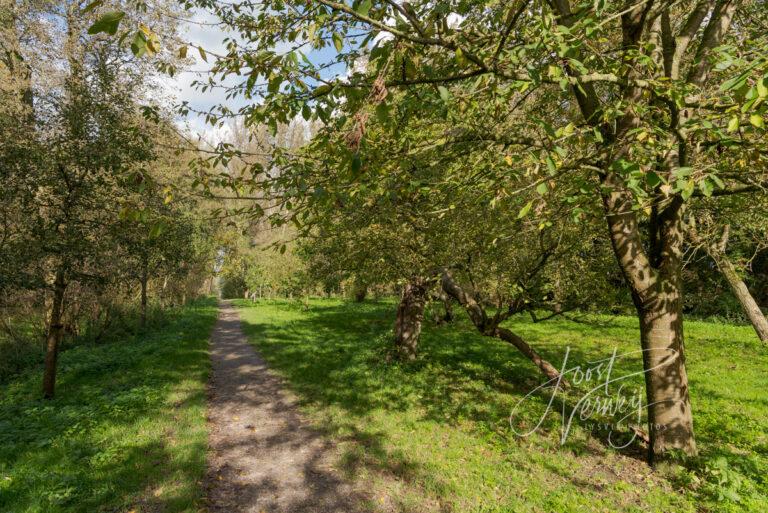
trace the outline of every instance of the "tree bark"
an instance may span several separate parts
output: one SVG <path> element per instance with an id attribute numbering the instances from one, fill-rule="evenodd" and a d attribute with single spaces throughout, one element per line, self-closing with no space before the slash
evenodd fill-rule
<path id="1" fill-rule="evenodd" d="M 421 331 L 425 307 L 428 297 L 428 286 L 424 279 L 415 279 L 405 285 L 397 311 L 395 327 L 395 349 L 399 358 L 405 360 L 412 360 L 416 358 L 419 338 Z"/>
<path id="2" fill-rule="evenodd" d="M 454 317 L 452 306 L 451 298 L 441 287 L 436 292 L 431 295 L 431 300 L 443 305 L 443 310 L 442 314 L 437 312 L 434 313 L 434 321 L 436 325 L 442 325 L 453 321 Z"/>
<path id="3" fill-rule="evenodd" d="M 453 306 L 450 298 L 446 294 L 443 300 L 444 310 L 443 320 L 445 323 L 449 323 L 453 322 L 454 318 L 455 318 L 453 310 Z"/>
<path id="4" fill-rule="evenodd" d="M 746 285 L 737 272 L 734 266 L 725 254 L 720 253 L 717 251 L 709 251 L 710 255 L 715 262 L 725 278 L 749 319 L 758 336 L 762 342 L 768 342 L 768 321 L 757 303 L 749 291 Z"/>
<path id="5" fill-rule="evenodd" d="M 640 319 L 641 341 L 645 376 L 649 429 L 649 461 L 652 465 L 657 461 L 663 459 L 673 450 L 678 450 L 691 455 L 696 454 L 696 450 L 687 375 L 685 365 L 682 299 L 679 283 L 665 282 L 661 281 L 654 298 L 642 304 L 638 309 Z"/>
<path id="6" fill-rule="evenodd" d="M 368 288 L 365 284 L 358 280 L 356 280 L 354 286 L 354 298 L 355 302 L 361 302 L 365 301 L 368 292 Z"/>
<path id="7" fill-rule="evenodd" d="M 46 351 L 44 365 L 43 388 L 43 397 L 46 399 L 52 399 L 55 394 L 55 388 L 58 352 L 63 333 L 63 326 L 62 321 L 66 283 L 63 271 L 59 270 L 56 274 L 53 286 L 53 295 L 48 320 L 48 324 L 46 336 Z"/>
<path id="8" fill-rule="evenodd" d="M 683 340 L 682 289 L 681 280 L 684 202 L 677 196 L 660 212 L 655 206 L 650 225 L 650 253 L 646 253 L 630 195 L 621 185 L 618 176 L 608 172 L 602 181 L 605 187 L 603 199 L 610 236 L 616 259 L 628 283 L 639 318 L 646 389 L 649 435 L 650 440 L 648 459 L 651 464 L 668 457 L 672 452 L 678 450 L 690 455 L 696 455 L 696 449 L 688 387 Z"/>

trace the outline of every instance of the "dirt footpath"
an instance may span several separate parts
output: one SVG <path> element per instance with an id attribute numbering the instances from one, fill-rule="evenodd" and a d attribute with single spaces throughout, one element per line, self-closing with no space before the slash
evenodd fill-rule
<path id="1" fill-rule="evenodd" d="M 270 372 L 265 363 L 247 341 L 241 329 L 237 312 L 230 304 L 222 302 L 219 319 L 212 336 L 211 346 L 213 367 L 209 395 L 209 468 L 206 480 L 207 504 L 211 512 L 290 513 L 362 512 L 364 497 L 332 467 L 333 444 L 308 427 L 299 414 L 295 402 L 286 391 L 282 380 Z"/>

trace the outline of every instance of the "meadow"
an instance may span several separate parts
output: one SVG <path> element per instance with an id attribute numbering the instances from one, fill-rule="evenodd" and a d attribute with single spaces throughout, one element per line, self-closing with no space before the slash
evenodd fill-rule
<path id="1" fill-rule="evenodd" d="M 462 313 L 451 326 L 425 322 L 417 361 L 402 364 L 389 360 L 394 304 L 388 301 L 359 303 L 331 300 L 238 302 L 243 326 L 254 346 L 289 383 L 312 422 L 339 443 L 338 464 L 348 475 L 368 480 L 379 502 L 392 504 L 396 511 L 519 512 L 667 511 L 760 512 L 768 510 L 768 403 L 765 398 L 767 356 L 750 327 L 698 321 L 687 322 L 687 357 L 700 457 L 687 460 L 683 466 L 650 468 L 646 463 L 644 445 L 637 440 L 624 449 L 613 448 L 604 429 L 575 420 L 564 444 L 560 444 L 563 422 L 560 397 L 540 428 L 525 437 L 516 436 L 510 425 L 510 411 L 543 381 L 534 366 L 512 347 L 498 340 L 479 336 Z M 637 321 L 630 316 L 582 315 L 570 320 L 561 318 L 538 323 L 519 315 L 506 323 L 558 366 L 569 347 L 569 368 L 610 357 L 615 347 L 618 354 L 636 352 L 638 341 Z M 520 432 L 528 431 L 542 417 L 551 394 L 544 390 L 528 397 L 516 411 L 514 427 Z M 616 360 L 614 376 L 626 376 L 642 369 L 639 352 Z M 571 406 L 586 389 L 586 381 L 567 393 L 565 403 Z M 640 375 L 628 378 L 625 390 L 643 386 Z"/>

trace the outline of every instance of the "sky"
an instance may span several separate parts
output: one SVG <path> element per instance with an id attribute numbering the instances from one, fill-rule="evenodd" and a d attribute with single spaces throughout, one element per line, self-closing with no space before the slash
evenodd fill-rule
<path id="1" fill-rule="evenodd" d="M 176 103 L 187 102 L 193 110 L 207 111 L 218 105 L 224 105 L 235 112 L 250 101 L 241 97 L 226 99 L 226 89 L 216 88 L 202 92 L 192 84 L 196 81 L 205 81 L 213 59 L 209 55 L 209 62 L 204 61 L 193 46 L 202 46 L 206 51 L 221 54 L 226 53 L 224 39 L 237 36 L 216 23 L 218 20 L 213 14 L 197 10 L 186 15 L 190 22 L 183 22 L 179 37 L 190 44 L 187 55 L 194 62 L 173 77 L 165 77 L 162 81 L 165 94 Z M 186 118 L 178 117 L 177 124 L 191 133 L 214 144 L 223 141 L 227 141 L 231 133 L 229 126 L 215 127 L 207 125 L 202 117 L 191 112 Z M 331 45 L 323 49 L 310 52 L 307 57 L 313 62 L 325 62 L 335 57 L 336 51 Z M 231 86 L 243 81 L 246 77 L 231 76 L 222 84 Z M 326 74 L 344 75 L 347 69 L 340 63 Z"/>
<path id="2" fill-rule="evenodd" d="M 210 69 L 212 58 L 206 63 L 196 50 L 190 47 L 186 55 L 194 62 L 172 77 L 164 76 L 163 83 L 165 93 L 176 103 L 188 102 L 191 108 L 198 111 L 207 111 L 218 105 L 225 105 L 234 111 L 247 104 L 243 98 L 225 99 L 225 89 L 218 88 L 202 92 L 192 84 L 196 81 L 205 81 L 209 75 L 205 72 Z M 180 38 L 192 45 L 201 46 L 206 50 L 217 54 L 225 53 L 224 39 L 233 36 L 220 25 L 206 25 L 217 22 L 216 18 L 208 13 L 197 11 L 186 16 L 194 23 L 183 22 L 180 32 Z M 180 127 L 185 127 L 192 133 L 212 142 L 217 142 L 228 139 L 229 127 L 212 127 L 206 124 L 201 116 L 191 112 L 186 118 L 179 116 L 177 122 Z M 232 77 L 224 83 L 231 86 L 237 83 L 237 77 Z"/>

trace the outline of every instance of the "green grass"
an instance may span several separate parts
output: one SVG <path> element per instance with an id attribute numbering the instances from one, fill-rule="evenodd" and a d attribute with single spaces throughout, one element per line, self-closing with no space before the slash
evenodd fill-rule
<path id="1" fill-rule="evenodd" d="M 478 336 L 463 317 L 452 326 L 435 327 L 426 322 L 418 360 L 409 364 L 387 363 L 394 308 L 391 302 L 354 304 L 333 300 L 312 300 L 307 310 L 296 302 L 238 303 L 246 332 L 270 365 L 285 377 L 301 400 L 306 414 L 339 442 L 339 463 L 350 475 L 368 482 L 376 501 L 393 505 L 397 511 L 511 512 L 678 511 L 768 511 L 768 355 L 749 327 L 699 322 L 686 323 L 688 366 L 700 459 L 688 461 L 687 466 L 650 470 L 637 443 L 626 450 L 611 449 L 604 432 L 577 422 L 564 446 L 560 446 L 561 415 L 551 414 L 536 433 L 522 439 L 511 432 L 508 416 L 514 405 L 542 381 L 533 364 L 503 342 Z M 584 324 L 561 319 L 535 324 L 520 316 L 507 323 L 559 367 L 567 345 L 571 348 L 570 365 L 608 357 L 615 346 L 620 353 L 638 349 L 637 321 L 629 317 L 590 316 Z M 542 392 L 525 402 L 515 424 L 532 426 L 545 410 L 547 395 Z M 615 375 L 625 375 L 643 368 L 637 355 L 617 361 Z M 642 382 L 636 379 L 629 384 L 642 390 Z M 575 391 L 567 404 L 574 405 Z"/>
<path id="2" fill-rule="evenodd" d="M 56 398 L 50 401 L 41 400 L 41 370 L 34 367 L 0 389 L 0 512 L 9 513 L 197 511 L 201 500 L 200 480 L 204 474 L 207 443 L 205 416 L 205 385 L 209 371 L 208 340 L 216 315 L 216 301 L 207 299 L 171 313 L 165 326 L 142 337 L 96 346 L 79 346 L 61 353 Z"/>

